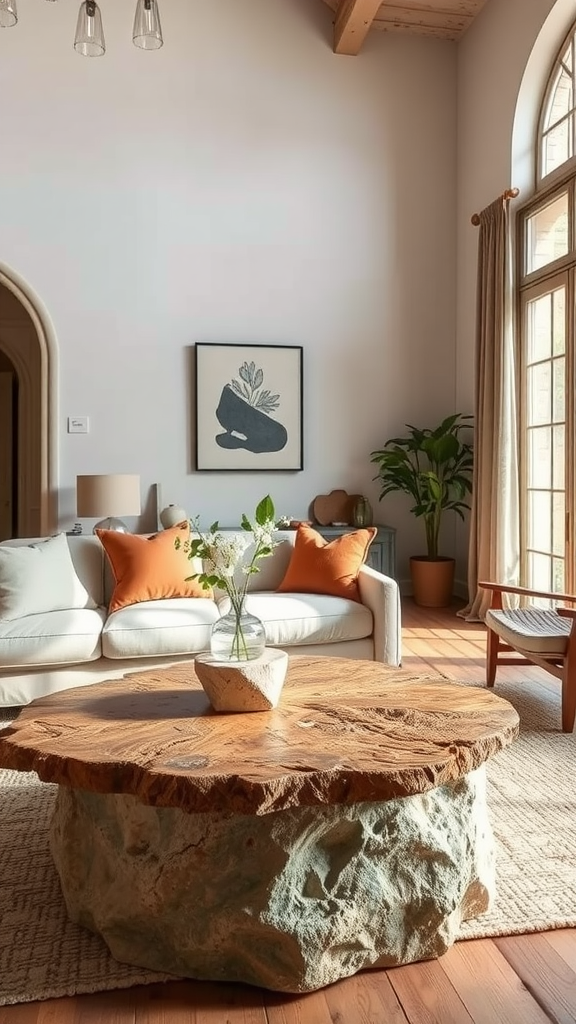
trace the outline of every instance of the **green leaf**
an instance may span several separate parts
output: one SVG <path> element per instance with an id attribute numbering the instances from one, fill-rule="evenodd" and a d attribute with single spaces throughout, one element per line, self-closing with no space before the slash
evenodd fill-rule
<path id="1" fill-rule="evenodd" d="M 256 523 L 261 526 L 265 525 L 267 522 L 274 521 L 275 517 L 275 511 L 274 504 L 270 496 L 271 495 L 266 495 L 258 504 L 256 508 L 255 515 Z"/>

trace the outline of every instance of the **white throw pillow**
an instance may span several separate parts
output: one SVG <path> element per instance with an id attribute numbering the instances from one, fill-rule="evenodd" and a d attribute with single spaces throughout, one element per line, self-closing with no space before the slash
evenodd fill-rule
<path id="1" fill-rule="evenodd" d="M 76 574 L 65 534 L 61 533 L 46 540 L 27 545 L 11 546 L 0 545 L 0 621 L 9 621 L 30 615 L 66 609 L 95 608 L 95 603 Z"/>

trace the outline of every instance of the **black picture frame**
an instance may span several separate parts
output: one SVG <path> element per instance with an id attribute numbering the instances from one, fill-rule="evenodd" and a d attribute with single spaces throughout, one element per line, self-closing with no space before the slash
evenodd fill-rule
<path id="1" fill-rule="evenodd" d="M 196 343 L 195 348 L 196 413 L 196 470 L 201 471 L 302 471 L 303 465 L 303 346 L 241 343 Z"/>

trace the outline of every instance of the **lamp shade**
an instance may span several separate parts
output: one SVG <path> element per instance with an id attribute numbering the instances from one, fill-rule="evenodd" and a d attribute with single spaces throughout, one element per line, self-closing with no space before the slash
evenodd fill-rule
<path id="1" fill-rule="evenodd" d="M 82 55 L 91 57 L 103 55 L 105 51 L 105 44 L 100 9 L 94 0 L 83 0 L 79 10 L 74 46 L 76 52 Z"/>
<path id="2" fill-rule="evenodd" d="M 157 0 L 137 0 L 137 4 L 133 29 L 133 41 L 136 46 L 142 49 L 152 50 L 160 48 L 163 44 L 163 40 L 158 9 Z"/>
<path id="3" fill-rule="evenodd" d="M 18 18 L 16 4 L 16 0 L 0 0 L 0 27 L 12 27 L 17 24 Z"/>
<path id="4" fill-rule="evenodd" d="M 133 516 L 140 515 L 141 511 L 140 488 L 140 475 L 126 474 L 100 474 L 98 475 L 77 475 L 77 516 L 89 518 L 104 517 Z"/>

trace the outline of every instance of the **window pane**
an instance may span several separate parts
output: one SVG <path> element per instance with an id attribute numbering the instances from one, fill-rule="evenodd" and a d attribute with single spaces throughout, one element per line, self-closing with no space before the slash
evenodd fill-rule
<path id="1" fill-rule="evenodd" d="M 553 553 L 562 557 L 565 555 L 565 495 L 562 493 L 553 493 Z"/>
<path id="2" fill-rule="evenodd" d="M 542 142 L 542 176 L 547 175 L 567 161 L 572 154 L 571 131 L 573 117 L 569 116 L 543 135 Z"/>
<path id="3" fill-rule="evenodd" d="M 564 421 L 565 417 L 565 358 L 554 359 L 553 368 L 553 376 L 554 384 L 552 400 L 553 416 L 554 422 Z"/>
<path id="4" fill-rule="evenodd" d="M 553 294 L 553 351 L 554 355 L 560 355 L 565 353 L 565 294 L 564 289 L 557 289 Z"/>
<path id="5" fill-rule="evenodd" d="M 568 199 L 567 194 L 563 194 L 529 218 L 526 223 L 526 230 L 527 274 L 544 266 L 568 252 Z"/>
<path id="6" fill-rule="evenodd" d="M 552 481 L 551 429 L 547 426 L 528 430 L 528 488 L 550 489 Z"/>
<path id="7" fill-rule="evenodd" d="M 564 447 L 565 430 L 563 425 L 553 426 L 553 474 L 552 476 L 554 489 L 564 491 L 565 482 L 565 452 Z"/>
<path id="8" fill-rule="evenodd" d="M 573 106 L 572 93 L 572 83 L 571 76 L 566 68 L 559 64 L 555 74 L 547 104 L 544 122 L 545 130 L 556 124 L 570 112 Z"/>
<path id="9" fill-rule="evenodd" d="M 528 364 L 551 357 L 551 329 L 552 295 L 547 294 L 530 302 L 528 309 L 527 327 L 528 331 L 527 346 L 527 360 Z"/>
<path id="10" fill-rule="evenodd" d="M 557 593 L 565 592 L 565 560 L 555 559 L 553 561 L 553 577 L 552 590 Z"/>
<path id="11" fill-rule="evenodd" d="M 552 552 L 552 528 L 551 505 L 551 496 L 549 492 L 531 491 L 528 497 L 528 547 L 543 552 Z"/>
<path id="12" fill-rule="evenodd" d="M 550 423 L 551 419 L 551 364 L 547 361 L 528 368 L 527 379 L 527 410 L 528 422 L 530 426 Z"/>
<path id="13" fill-rule="evenodd" d="M 552 559 L 546 555 L 530 552 L 528 555 L 528 562 L 529 584 L 530 588 L 546 591 L 550 591 L 552 584 Z"/>

